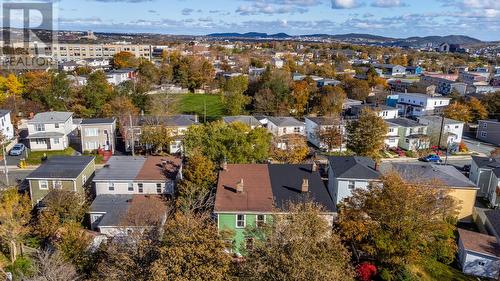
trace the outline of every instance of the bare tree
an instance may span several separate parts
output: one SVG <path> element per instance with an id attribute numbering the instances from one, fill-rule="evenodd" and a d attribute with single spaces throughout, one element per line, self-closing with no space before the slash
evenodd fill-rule
<path id="1" fill-rule="evenodd" d="M 48 251 L 41 251 L 36 254 L 34 264 L 35 272 L 34 276 L 25 280 L 34 281 L 70 281 L 79 280 L 80 278 L 77 273 L 75 268 L 72 264 L 65 262 L 62 256 L 57 252 L 52 253 Z"/>

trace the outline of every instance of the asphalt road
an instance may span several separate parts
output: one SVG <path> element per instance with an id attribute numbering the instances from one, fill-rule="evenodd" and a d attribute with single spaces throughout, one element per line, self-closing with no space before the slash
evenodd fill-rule
<path id="1" fill-rule="evenodd" d="M 497 146 L 487 143 L 479 141 L 475 139 L 469 138 L 464 136 L 463 139 L 464 142 L 467 146 L 471 152 L 475 152 L 486 155 L 490 155 L 491 153 Z"/>
<path id="2" fill-rule="evenodd" d="M 16 185 L 22 183 L 20 189 L 21 187 L 21 189 L 26 187 L 26 182 L 25 184 L 24 179 L 33 171 L 31 170 L 17 170 L 9 171 L 8 174 L 8 183 L 7 185 L 7 180 L 5 174 L 4 168 L 2 166 L 0 169 L 0 186 L 2 187 L 6 187 Z"/>

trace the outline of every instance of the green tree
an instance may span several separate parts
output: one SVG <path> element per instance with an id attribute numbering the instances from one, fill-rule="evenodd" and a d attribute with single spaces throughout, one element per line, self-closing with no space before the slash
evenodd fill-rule
<path id="1" fill-rule="evenodd" d="M 226 280 L 228 277 L 231 258 L 225 251 L 227 245 L 219 234 L 216 226 L 209 217 L 205 216 L 178 213 L 170 220 L 165 224 L 163 238 L 158 249 L 158 257 L 151 265 L 152 280 L 164 280 L 168 279 L 175 280 Z"/>
<path id="2" fill-rule="evenodd" d="M 481 100 L 484 105 L 486 106 L 487 110 L 489 113 L 491 118 L 495 118 L 499 120 L 500 120 L 500 91 L 493 93 L 489 93 L 483 96 Z"/>
<path id="3" fill-rule="evenodd" d="M 370 157 L 376 159 L 380 158 L 379 152 L 384 148 L 384 141 L 388 131 L 388 127 L 384 120 L 373 111 L 365 108 L 361 113 L 358 120 L 349 122 L 346 127 L 347 133 L 347 148 L 359 155 Z"/>
<path id="4" fill-rule="evenodd" d="M 173 133 L 171 129 L 165 126 L 151 125 L 146 125 L 141 128 L 140 142 L 145 145 L 148 150 L 154 154 L 161 154 L 166 148 L 168 151 L 170 143 L 173 141 Z"/>
<path id="5" fill-rule="evenodd" d="M 441 183 L 424 181 L 413 183 L 405 182 L 398 174 L 391 173 L 382 178 L 382 182 L 370 184 L 368 189 L 355 189 L 352 196 L 344 200 L 339 209 L 339 223 L 342 236 L 355 246 L 359 250 L 371 256 L 388 271 L 393 272 L 404 270 L 406 266 L 419 263 L 425 260 L 432 259 L 447 263 L 451 263 L 454 259 L 457 246 L 454 239 L 455 224 L 458 213 L 456 202 L 449 194 L 449 189 L 441 187 Z"/>
<path id="6" fill-rule="evenodd" d="M 102 111 L 102 107 L 113 97 L 114 92 L 112 86 L 108 82 L 105 73 L 102 71 L 96 71 L 89 76 L 86 84 L 81 90 L 81 95 L 83 99 L 83 106 L 88 109 L 92 116 L 81 116 L 84 117 L 94 117 L 100 115 Z"/>
<path id="7" fill-rule="evenodd" d="M 226 112 L 230 115 L 239 115 L 243 112 L 245 108 L 250 102 L 252 99 L 244 94 L 248 88 L 248 84 L 249 84 L 247 76 L 237 76 L 239 77 L 234 77 L 227 80 L 224 85 L 223 103 L 225 104 Z"/>
<path id="8" fill-rule="evenodd" d="M 322 207 L 310 202 L 291 204 L 284 215 L 274 215 L 271 224 L 254 229 L 249 231 L 256 233 L 259 239 L 254 239 L 253 244 L 246 257 L 246 261 L 243 265 L 245 276 L 251 276 L 252 280 L 354 280 L 354 271 L 350 263 L 350 253 L 342 243 L 338 234 L 332 231 L 331 227 L 322 215 Z"/>

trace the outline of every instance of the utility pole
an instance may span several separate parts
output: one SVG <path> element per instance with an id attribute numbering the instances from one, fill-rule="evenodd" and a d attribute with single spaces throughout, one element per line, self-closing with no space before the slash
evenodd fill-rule
<path id="1" fill-rule="evenodd" d="M 134 136 L 135 132 L 133 127 L 132 124 L 132 118 L 131 114 L 129 114 L 129 118 L 131 134 L 131 138 L 132 142 L 131 146 L 132 150 L 132 156 L 135 156 L 135 141 Z"/>
<path id="2" fill-rule="evenodd" d="M 8 188 L 10 184 L 9 185 L 8 170 L 6 157 L 6 153 L 5 146 L 6 145 L 2 144 L 2 149 L 4 160 L 4 169 L 6 180 L 6 184 Z"/>
<path id="3" fill-rule="evenodd" d="M 442 138 L 443 130 L 445 119 L 444 115 L 442 115 L 441 118 L 442 118 L 441 123 L 439 135 L 438 145 L 438 149 L 441 149 L 441 142 Z"/>

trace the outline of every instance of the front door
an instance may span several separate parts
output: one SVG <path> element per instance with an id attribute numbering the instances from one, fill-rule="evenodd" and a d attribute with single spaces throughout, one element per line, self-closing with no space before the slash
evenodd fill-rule
<path id="1" fill-rule="evenodd" d="M 50 138 L 46 139 L 45 140 L 47 148 L 47 150 L 51 150 L 51 142 Z"/>

